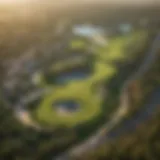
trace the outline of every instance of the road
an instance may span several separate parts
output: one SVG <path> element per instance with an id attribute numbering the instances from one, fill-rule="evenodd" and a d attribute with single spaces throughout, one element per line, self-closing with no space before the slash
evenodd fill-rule
<path id="1" fill-rule="evenodd" d="M 118 112 L 114 115 L 112 120 L 100 129 L 95 135 L 91 136 L 88 140 L 77 146 L 75 146 L 63 154 L 53 159 L 58 160 L 69 160 L 72 158 L 74 159 L 92 150 L 92 151 L 97 148 L 101 145 L 108 142 L 114 138 L 121 135 L 121 133 L 124 133 L 130 131 L 128 130 L 133 130 L 134 132 L 136 125 L 137 125 L 143 122 L 151 116 L 160 103 L 160 88 L 153 93 L 151 98 L 144 108 L 138 112 L 137 113 L 137 114 L 121 124 L 122 125 L 117 128 L 119 129 L 114 129 L 114 126 L 118 124 L 124 115 L 127 111 L 128 107 L 128 88 L 132 82 L 136 80 L 145 74 L 150 68 L 155 61 L 157 57 L 158 53 L 158 51 L 160 48 L 160 33 L 158 33 L 158 34 L 153 42 L 151 47 L 146 56 L 144 59 L 144 61 L 138 70 L 134 73 L 127 79 L 122 87 L 121 91 L 120 102 L 120 106 Z"/>

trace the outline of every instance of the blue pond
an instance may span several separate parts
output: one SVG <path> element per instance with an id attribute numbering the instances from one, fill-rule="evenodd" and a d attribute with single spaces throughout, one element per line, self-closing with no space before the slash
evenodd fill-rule
<path id="1" fill-rule="evenodd" d="M 77 101 L 71 100 L 64 100 L 56 102 L 53 104 L 53 107 L 59 110 L 62 110 L 68 112 L 77 112 L 78 111 L 80 107 L 79 103 L 75 102 Z"/>
<path id="2" fill-rule="evenodd" d="M 78 71 L 80 72 L 74 71 L 76 72 L 65 73 L 60 75 L 56 77 L 56 83 L 66 83 L 72 80 L 79 80 L 87 78 L 89 75 L 90 74 L 86 72 L 82 72 Z"/>

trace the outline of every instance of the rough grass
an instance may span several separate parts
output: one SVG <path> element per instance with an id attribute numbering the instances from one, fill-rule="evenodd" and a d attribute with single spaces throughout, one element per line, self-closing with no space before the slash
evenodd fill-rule
<path id="1" fill-rule="evenodd" d="M 81 124 L 87 121 L 94 119 L 102 113 L 102 107 L 101 109 L 102 100 L 98 94 L 98 93 L 93 92 L 92 88 L 94 84 L 98 83 L 102 81 L 109 81 L 112 76 L 116 75 L 117 69 L 113 63 L 115 61 L 126 61 L 127 59 L 136 56 L 132 53 L 135 47 L 135 52 L 143 46 L 145 40 L 147 35 L 145 31 L 137 31 L 139 32 L 134 32 L 129 35 L 117 37 L 110 40 L 108 45 L 100 48 L 96 47 L 96 54 L 97 52 L 95 66 L 93 75 L 86 79 L 82 80 L 75 81 L 71 81 L 64 86 L 57 86 L 53 85 L 49 86 L 49 87 L 53 88 L 53 93 L 49 95 L 46 95 L 36 110 L 34 114 L 35 118 L 40 122 L 40 121 L 47 125 L 56 127 L 61 125 L 69 127 L 72 127 L 78 124 Z M 80 103 L 80 111 L 66 115 L 57 114 L 56 110 L 54 110 L 52 104 L 57 100 L 63 99 L 73 99 Z M 108 114 L 106 107 L 106 115 Z M 47 83 L 44 85 L 48 87 Z"/>

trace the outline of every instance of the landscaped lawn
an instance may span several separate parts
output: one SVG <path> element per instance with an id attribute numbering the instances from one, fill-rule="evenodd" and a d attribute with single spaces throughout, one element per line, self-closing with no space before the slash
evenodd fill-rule
<path id="1" fill-rule="evenodd" d="M 107 45 L 102 48 L 96 47 L 96 61 L 94 67 L 94 73 L 89 77 L 84 79 L 78 80 L 72 80 L 68 83 L 64 85 L 49 85 L 43 82 L 43 86 L 49 87 L 53 89 L 53 93 L 45 96 L 35 111 L 34 115 L 36 119 L 40 122 L 44 122 L 44 123 L 54 127 L 62 125 L 68 127 L 72 127 L 78 124 L 84 123 L 95 118 L 103 112 L 101 106 L 103 99 L 98 96 L 100 95 L 93 90 L 93 86 L 103 81 L 107 82 L 111 77 L 115 76 L 117 72 L 117 67 L 112 63 L 115 61 L 124 61 L 135 56 L 133 51 L 135 47 L 137 51 L 139 49 L 144 46 L 139 44 L 144 42 L 147 35 L 145 31 L 137 31 L 125 36 L 121 36 L 116 38 L 111 39 Z M 66 100 L 71 100 L 69 99 L 76 100 L 80 106 L 80 110 L 76 112 L 64 114 L 57 112 L 53 105 L 55 101 Z M 126 49 L 128 45 L 131 49 Z M 63 65 L 61 67 L 60 63 L 58 68 L 61 68 Z M 106 107 L 106 115 L 108 114 Z M 133 46 L 132 50 L 130 46 Z"/>

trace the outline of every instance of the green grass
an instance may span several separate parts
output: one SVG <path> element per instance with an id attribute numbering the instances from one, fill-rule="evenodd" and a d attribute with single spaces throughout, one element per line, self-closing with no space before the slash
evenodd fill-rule
<path id="1" fill-rule="evenodd" d="M 76 40 L 72 40 L 70 44 L 71 49 L 83 49 L 87 47 L 87 42 L 85 40 L 81 39 L 74 39 Z"/>
<path id="2" fill-rule="evenodd" d="M 53 93 L 45 96 L 39 106 L 35 111 L 34 115 L 38 122 L 42 122 L 47 125 L 55 127 L 62 125 L 68 127 L 72 127 L 78 125 L 76 124 L 81 124 L 91 120 L 97 117 L 102 113 L 102 109 L 101 104 L 102 104 L 102 100 L 97 92 L 93 92 L 93 85 L 103 81 L 107 82 L 111 78 L 117 74 L 117 69 L 115 65 L 113 65 L 113 61 L 125 61 L 129 58 L 134 57 L 133 50 L 134 48 L 139 49 L 143 46 L 139 44 L 141 41 L 142 45 L 145 40 L 147 35 L 145 31 L 137 31 L 139 32 L 134 32 L 129 35 L 125 36 L 118 37 L 110 40 L 108 45 L 107 45 L 102 48 L 97 47 L 96 52 L 96 61 L 94 67 L 94 72 L 89 78 L 81 80 L 74 81 L 70 81 L 69 83 L 64 86 L 49 85 L 43 82 L 43 86 L 53 88 Z M 57 100 L 60 100 L 73 99 L 77 101 L 80 105 L 80 111 L 67 115 L 58 114 L 53 108 L 52 104 Z M 132 50 L 126 50 L 126 47 L 132 45 L 134 46 Z M 60 65 L 56 68 L 63 68 L 63 63 L 57 65 Z M 77 41 L 73 46 L 80 46 L 82 45 L 77 45 Z M 107 115 L 107 109 L 106 107 L 106 117 Z M 72 64 L 67 64 L 70 65 Z"/>

